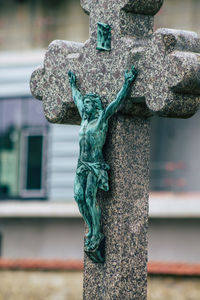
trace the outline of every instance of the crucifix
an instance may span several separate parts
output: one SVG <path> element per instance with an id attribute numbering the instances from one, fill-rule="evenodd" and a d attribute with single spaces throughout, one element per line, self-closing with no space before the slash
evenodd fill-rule
<path id="1" fill-rule="evenodd" d="M 100 188 L 97 192 L 97 203 L 101 209 L 100 231 L 105 238 L 102 250 L 96 246 L 101 246 L 102 238 L 98 241 L 86 238 L 85 247 L 89 245 L 89 254 L 86 250 L 84 273 L 84 300 L 109 300 L 113 299 L 140 300 L 146 300 L 148 204 L 150 139 L 149 135 L 150 117 L 154 114 L 165 117 L 187 118 L 193 115 L 199 107 L 200 93 L 200 39 L 195 33 L 187 31 L 164 29 L 153 31 L 153 18 L 162 5 L 163 0 L 82 0 L 81 5 L 85 12 L 90 15 L 90 39 L 84 43 L 78 43 L 58 40 L 51 43 L 46 53 L 43 67 L 34 71 L 31 78 L 31 91 L 35 98 L 42 100 L 45 116 L 51 123 L 70 124 L 80 124 L 82 112 L 78 109 L 73 92 L 73 80 L 77 90 L 82 95 L 97 95 L 101 96 L 102 110 L 106 111 L 124 84 L 124 75 L 126 70 L 130 71 L 133 64 L 138 74 L 121 104 L 109 119 L 106 140 L 102 152 L 109 176 L 109 192 Z M 84 110 L 90 110 L 88 101 L 85 106 Z M 85 169 L 91 167 L 87 162 Z M 91 255 L 91 250 L 97 251 Z"/>

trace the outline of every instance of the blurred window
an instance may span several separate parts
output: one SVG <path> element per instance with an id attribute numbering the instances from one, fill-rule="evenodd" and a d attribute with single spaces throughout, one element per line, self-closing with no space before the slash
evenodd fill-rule
<path id="1" fill-rule="evenodd" d="M 41 103 L 30 98 L 26 98 L 22 99 L 4 99 L 0 100 L 0 199 L 15 198 L 25 198 L 46 197 L 45 178 L 46 151 L 47 137 L 47 123 L 42 112 Z"/>
<path id="2" fill-rule="evenodd" d="M 152 118 L 152 135 L 151 139 L 152 143 L 151 164 L 150 173 L 150 187 L 152 191 L 195 192 L 200 192 L 200 173 L 199 169 L 200 161 L 200 130 L 199 132 L 200 124 L 200 112 L 199 112 L 189 119 L 178 119 L 160 118 L 158 117 Z"/>

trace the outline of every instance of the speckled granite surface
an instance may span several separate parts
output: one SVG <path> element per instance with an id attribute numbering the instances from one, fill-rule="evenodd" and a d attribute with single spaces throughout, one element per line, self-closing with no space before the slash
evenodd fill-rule
<path id="1" fill-rule="evenodd" d="M 110 193 L 103 192 L 99 193 L 99 202 L 102 209 L 102 219 L 103 231 L 106 237 L 106 248 L 105 254 L 106 260 L 104 264 L 95 264 L 85 257 L 84 290 L 84 300 L 101 300 L 122 299 L 131 300 L 135 299 L 142 300 L 146 299 L 146 278 L 147 244 L 148 209 L 149 155 L 149 120 L 142 118 L 134 118 L 117 114 L 111 121 L 106 145 L 104 149 L 105 157 L 111 168 L 110 177 Z"/>
<path id="2" fill-rule="evenodd" d="M 149 152 L 149 122 L 148 117 L 155 113 L 167 117 L 188 117 L 194 114 L 199 106 L 200 96 L 200 40 L 195 33 L 183 31 L 164 29 L 160 29 L 153 33 L 153 17 L 158 11 L 162 4 L 163 0 L 82 0 L 81 4 L 86 13 L 90 14 L 90 39 L 83 44 L 64 41 L 55 41 L 50 44 L 45 56 L 44 66 L 33 73 L 31 80 L 31 90 L 34 96 L 43 101 L 45 115 L 50 122 L 59 123 L 78 124 L 80 119 L 72 99 L 67 73 L 70 69 L 77 75 L 79 88 L 82 93 L 99 93 L 105 106 L 114 99 L 123 84 L 125 70 L 134 64 L 139 72 L 137 79 L 132 88 L 130 96 L 118 113 L 110 122 L 110 129 L 104 151 L 106 160 L 111 166 L 110 181 L 111 191 L 107 193 L 99 193 L 99 200 L 103 213 L 102 221 L 106 239 L 106 261 L 104 265 L 95 265 L 86 258 L 85 265 L 84 288 L 84 300 L 117 300 L 121 299 L 132 300 L 142 300 L 146 298 L 147 223 L 148 211 L 148 174 Z M 97 21 L 111 25 L 111 51 L 96 51 L 97 33 Z"/>

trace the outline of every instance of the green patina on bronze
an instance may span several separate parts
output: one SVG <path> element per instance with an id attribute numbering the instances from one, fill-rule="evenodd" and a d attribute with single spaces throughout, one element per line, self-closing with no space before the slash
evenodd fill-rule
<path id="1" fill-rule="evenodd" d="M 96 49 L 100 50 L 109 51 L 111 50 L 111 27 L 107 24 L 102 23 L 98 22 L 97 25 L 97 45 Z"/>
<path id="2" fill-rule="evenodd" d="M 99 94 L 87 94 L 83 96 L 77 88 L 76 83 L 76 75 L 70 71 L 68 72 L 70 85 L 72 90 L 72 96 L 82 119 L 79 135 L 79 143 L 80 149 L 75 181 L 74 188 L 74 196 L 80 211 L 88 227 L 88 233 L 85 239 L 85 253 L 95 262 L 104 262 L 104 236 L 101 229 L 101 211 L 96 199 L 97 190 L 101 189 L 105 191 L 109 191 L 108 176 L 109 165 L 105 163 L 102 152 L 103 146 L 105 142 L 108 129 L 108 120 L 117 110 L 120 105 L 127 96 L 131 86 L 137 75 L 137 70 L 133 67 L 130 71 L 125 71 L 125 80 L 123 86 L 117 96 L 116 99 L 109 104 L 106 109 L 103 108 Z"/>

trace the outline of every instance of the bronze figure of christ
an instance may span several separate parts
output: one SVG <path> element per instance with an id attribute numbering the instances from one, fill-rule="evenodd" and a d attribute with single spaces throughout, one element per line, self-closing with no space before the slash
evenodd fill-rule
<path id="1" fill-rule="evenodd" d="M 80 149 L 74 187 L 74 196 L 79 208 L 79 210 L 85 221 L 88 227 L 88 232 L 85 239 L 85 251 L 96 251 L 104 237 L 104 236 L 101 230 L 101 211 L 96 199 L 96 196 L 98 188 L 107 191 L 109 190 L 108 175 L 109 165 L 105 163 L 102 152 L 105 141 L 108 128 L 108 120 L 117 110 L 121 103 L 124 101 L 128 94 L 131 86 L 137 75 L 136 69 L 133 66 L 130 71 L 125 71 L 125 80 L 123 85 L 115 100 L 113 101 L 104 109 L 101 102 L 100 96 L 97 94 L 87 94 L 83 96 L 78 89 L 76 85 L 76 76 L 70 71 L 68 72 L 69 80 L 72 91 L 72 96 L 76 106 L 82 119 L 79 134 L 79 143 Z"/>

